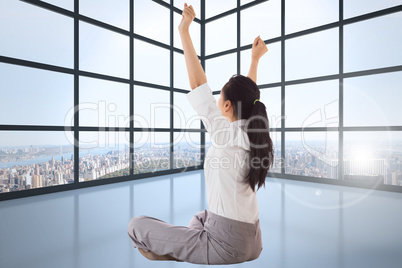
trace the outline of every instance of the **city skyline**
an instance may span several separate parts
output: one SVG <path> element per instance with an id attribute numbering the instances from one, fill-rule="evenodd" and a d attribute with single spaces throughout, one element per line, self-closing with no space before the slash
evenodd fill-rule
<path id="1" fill-rule="evenodd" d="M 35 158 L 31 159 L 32 164 L 19 165 L 15 164 L 11 167 L 0 167 L 0 192 L 16 191 L 72 183 L 74 182 L 74 153 L 69 157 L 51 155 L 47 155 L 50 160 L 38 163 L 34 163 Z M 344 154 L 344 179 L 364 181 L 395 185 L 402 185 L 402 150 L 398 151 L 382 148 L 374 158 L 363 158 L 354 156 L 349 151 Z M 322 146 L 320 142 L 313 144 L 318 151 L 326 151 L 325 155 L 315 154 L 307 151 L 305 147 L 296 142 L 290 142 L 286 148 L 284 162 L 286 174 L 327 178 L 332 179 L 338 179 L 338 149 L 336 144 Z M 81 150 L 79 158 L 79 182 L 129 175 L 129 147 L 118 150 L 111 148 L 97 150 Z M 170 169 L 170 147 L 146 147 L 134 150 L 133 170 L 134 174 Z M 200 155 L 200 149 L 183 142 L 175 145 L 173 168 L 193 166 L 201 163 Z M 281 172 L 280 163 L 281 148 L 275 148 L 275 160 L 270 172 L 276 173 Z M 25 154 L 36 153 L 42 150 L 49 150 L 49 147 L 36 148 L 32 147 L 26 147 Z M 5 150 L 0 150 L 0 164 L 5 164 L 4 159 Z M 211 145 L 208 141 L 206 151 Z M 63 148 L 58 146 L 53 148 Z"/>

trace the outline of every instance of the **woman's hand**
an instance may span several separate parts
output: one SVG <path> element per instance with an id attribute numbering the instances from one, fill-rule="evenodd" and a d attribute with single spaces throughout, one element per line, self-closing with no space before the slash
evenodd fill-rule
<path id="1" fill-rule="evenodd" d="M 189 31 L 189 26 L 196 16 L 195 12 L 192 6 L 193 5 L 187 6 L 187 2 L 186 4 L 185 2 L 184 7 L 182 14 L 182 19 L 178 27 L 179 31 L 179 33 L 184 33 Z"/>
<path id="2" fill-rule="evenodd" d="M 261 39 L 259 35 L 254 41 L 252 47 L 252 59 L 258 61 L 268 50 L 267 46 L 266 45 L 262 39 Z"/>

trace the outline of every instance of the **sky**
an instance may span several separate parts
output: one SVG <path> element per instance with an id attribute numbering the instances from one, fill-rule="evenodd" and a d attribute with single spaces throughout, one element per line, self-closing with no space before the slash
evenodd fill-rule
<path id="1" fill-rule="evenodd" d="M 74 79 L 71 75 L 0 63 L 0 90 L 2 102 L 0 109 L 0 124 L 70 126 L 72 122 Z M 20 1 L 12 0 L 1 0 L 0 5 L 0 55 L 69 68 L 73 68 L 73 19 Z M 402 72 L 396 72 L 344 79 L 344 126 L 377 126 L 402 125 L 401 106 L 398 102 L 401 98 Z M 350 72 L 402 65 L 402 54 L 399 47 L 402 42 L 402 12 L 344 26 L 344 72 Z M 339 70 L 339 39 L 338 27 L 285 41 L 285 77 L 287 81 L 326 75 L 337 74 Z M 319 126 L 338 126 L 339 114 L 337 106 L 339 102 L 338 80 L 286 86 L 286 127 Z M 80 70 L 104 74 L 129 79 L 129 37 L 80 21 Z M 129 111 L 129 88 L 127 84 L 80 77 L 80 126 L 127 126 Z M 286 0 L 286 34 L 337 21 L 339 17 L 337 0 Z M 134 40 L 134 80 L 170 87 L 170 51 L 139 40 Z M 270 0 L 241 12 L 241 46 L 250 44 L 259 34 L 264 40 L 280 36 L 280 0 Z M 135 127 L 169 127 L 169 92 L 158 89 L 135 86 L 134 102 L 135 106 Z M 169 10 L 153 1 L 136 0 L 134 10 L 134 29 L 136 33 L 169 45 L 170 39 Z M 112 1 L 80 0 L 80 14 L 108 23 L 125 30 L 129 29 L 128 0 Z M 236 31 L 237 16 L 234 14 L 206 24 L 206 51 L 207 55 L 236 47 Z M 237 55 L 234 53 L 206 61 L 206 72 L 209 83 L 213 91 L 219 91 L 230 76 L 236 73 Z M 268 44 L 269 52 L 261 59 L 258 74 L 258 84 L 277 83 L 281 78 L 281 43 Z M 64 144 L 68 139 L 63 135 L 41 132 L 30 132 L 18 134 L 14 132 L 0 132 L 0 145 L 23 145 L 22 138 L 29 144 Z M 184 93 L 174 92 L 175 128 L 199 128 L 199 120 L 193 120 L 191 124 L 185 124 L 196 116 Z M 387 0 L 383 1 L 344 0 L 344 17 L 348 18 L 400 4 L 400 1 Z M 261 99 L 266 104 L 271 126 L 280 126 L 280 88 L 261 89 Z M 190 91 L 183 54 L 174 52 L 174 87 Z M 206 0 L 206 18 L 236 7 L 237 0 L 212 1 Z M 200 25 L 194 22 L 190 29 L 196 51 L 200 55 Z M 251 51 L 247 50 L 241 52 L 241 74 L 247 75 Z M 184 2 L 192 4 L 200 18 L 200 0 L 177 0 L 174 5 L 181 9 Z M 73 0 L 47 0 L 46 2 L 73 10 Z M 174 46 L 181 49 L 178 33 L 174 31 Z M 174 30 L 180 21 L 180 15 L 174 14 Z M 161 142 L 169 135 L 161 135 Z M 252 1 L 241 1 L 242 5 Z"/>

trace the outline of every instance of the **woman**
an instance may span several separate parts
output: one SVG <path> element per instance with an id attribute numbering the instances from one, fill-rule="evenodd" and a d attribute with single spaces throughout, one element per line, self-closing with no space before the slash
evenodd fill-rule
<path id="1" fill-rule="evenodd" d="M 179 29 L 190 83 L 192 90 L 187 95 L 189 101 L 202 120 L 206 129 L 211 135 L 212 146 L 209 148 L 204 165 L 209 210 L 198 212 L 192 219 L 187 227 L 171 225 L 158 219 L 146 216 L 133 217 L 128 227 L 128 233 L 133 243 L 145 257 L 151 260 L 170 260 L 183 261 L 198 264 L 230 264 L 254 260 L 258 258 L 262 250 L 261 230 L 259 225 L 257 196 L 255 187 L 258 186 L 257 190 L 265 184 L 266 175 L 273 162 L 273 152 L 272 141 L 269 135 L 268 119 L 265 105 L 259 101 L 260 93 L 256 83 L 258 61 L 268 50 L 264 42 L 258 36 L 254 41 L 252 49 L 252 61 L 248 77 L 238 75 L 231 78 L 222 89 L 218 105 L 207 83 L 207 79 L 194 49 L 189 32 L 189 27 L 195 16 L 194 8 L 185 4 Z"/>

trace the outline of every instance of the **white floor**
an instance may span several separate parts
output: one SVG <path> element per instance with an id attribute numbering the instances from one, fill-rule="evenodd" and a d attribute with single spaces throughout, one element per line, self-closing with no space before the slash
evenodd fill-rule
<path id="1" fill-rule="evenodd" d="M 204 267 L 187 263 L 167 262 L 153 262 L 146 259 L 133 247 L 127 234 L 127 224 L 132 216 L 147 215 L 155 217 L 176 225 L 187 225 L 193 214 L 207 207 L 203 170 L 90 188 L 0 202 L 0 267 L 5 268 L 23 267 L 36 268 L 60 268 L 67 267 L 96 268 L 111 267 L 116 268 L 141 267 Z M 256 261 L 228 266 L 232 267 L 323 267 L 327 268 L 336 267 L 402 267 L 402 194 L 287 180 L 268 178 L 266 188 L 259 191 L 260 220 L 263 239 L 263 253 Z"/>

